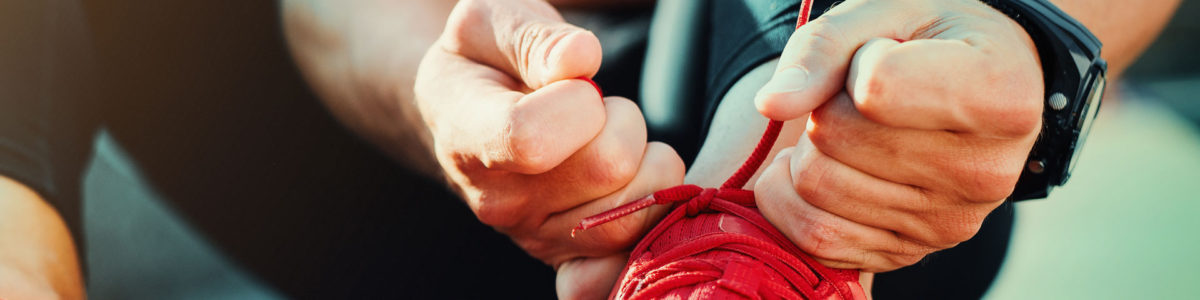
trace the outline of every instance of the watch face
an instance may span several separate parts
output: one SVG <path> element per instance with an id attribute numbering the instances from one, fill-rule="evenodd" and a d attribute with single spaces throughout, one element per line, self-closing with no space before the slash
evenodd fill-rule
<path id="1" fill-rule="evenodd" d="M 1094 78 L 1085 105 L 1080 113 L 1079 133 L 1068 168 L 1063 180 L 1065 182 L 1066 178 L 1074 169 L 1079 157 L 1079 153 L 1084 145 L 1093 124 L 1097 116 L 1106 85 L 1106 81 L 1103 72 L 1098 72 Z"/>

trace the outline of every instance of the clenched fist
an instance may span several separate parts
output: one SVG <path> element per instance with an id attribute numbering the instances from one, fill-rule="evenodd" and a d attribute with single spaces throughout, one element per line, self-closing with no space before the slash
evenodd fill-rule
<path id="1" fill-rule="evenodd" d="M 559 269 L 559 296 L 603 295 L 610 287 L 626 258 L 621 252 L 635 242 L 663 212 L 661 207 L 570 237 L 570 230 L 579 220 L 659 190 L 683 183 L 684 163 L 670 147 L 660 143 L 647 143 L 646 126 L 641 113 L 632 101 L 618 97 L 601 98 L 596 87 L 579 77 L 591 77 L 599 68 L 602 51 L 595 35 L 564 22 L 557 12 L 544 2 L 531 0 L 461 1 L 451 14 L 444 32 L 422 60 L 416 84 L 416 103 L 433 137 L 434 153 L 446 176 L 481 221 L 506 234 L 530 254 Z"/>
<path id="2" fill-rule="evenodd" d="M 1011 193 L 1040 128 L 1043 85 L 1036 49 L 1023 29 L 1011 19 L 977 0 L 850 0 L 796 31 L 789 41 L 773 79 L 760 91 L 756 103 L 762 115 L 781 121 L 808 117 L 807 138 L 790 151 L 781 152 L 754 187 L 763 214 L 803 249 L 829 266 L 879 272 L 911 265 L 933 252 L 951 247 L 974 236 L 986 216 Z"/>

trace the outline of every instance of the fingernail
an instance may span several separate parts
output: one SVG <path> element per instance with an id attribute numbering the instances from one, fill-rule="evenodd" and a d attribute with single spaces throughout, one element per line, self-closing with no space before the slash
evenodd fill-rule
<path id="1" fill-rule="evenodd" d="M 809 73 L 801 67 L 788 67 L 777 73 L 759 91 L 758 95 L 768 95 L 772 94 L 796 92 L 808 88 Z"/>

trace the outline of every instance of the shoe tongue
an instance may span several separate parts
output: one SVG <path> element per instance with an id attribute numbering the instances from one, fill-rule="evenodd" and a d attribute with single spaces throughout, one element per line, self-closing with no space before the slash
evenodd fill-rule
<path id="1" fill-rule="evenodd" d="M 747 235 L 767 241 L 771 240 L 769 235 L 750 221 L 733 214 L 721 212 L 706 212 L 693 217 L 684 217 L 670 225 L 648 248 L 653 253 L 661 253 L 693 240 L 715 234 L 738 234 Z"/>

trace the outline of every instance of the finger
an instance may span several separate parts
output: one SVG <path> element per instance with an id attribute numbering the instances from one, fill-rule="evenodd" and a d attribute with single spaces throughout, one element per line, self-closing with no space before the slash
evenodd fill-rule
<path id="1" fill-rule="evenodd" d="M 487 146 L 488 153 L 482 161 L 487 165 L 493 165 L 502 169 L 524 174 L 537 174 L 550 170 L 572 155 L 601 132 L 606 121 L 605 107 L 593 85 L 583 80 L 563 80 L 544 87 L 520 98 L 513 106 L 506 119 L 506 126 L 500 129 L 498 141 Z"/>
<path id="2" fill-rule="evenodd" d="M 886 126 L 931 130 L 942 130 L 989 135 L 1014 136 L 1027 134 L 1039 125 L 1040 107 L 1035 99 L 1021 99 L 1016 87 L 1027 87 L 1018 73 L 1007 71 L 1012 67 L 996 65 L 997 57 L 990 57 L 985 51 L 962 40 L 930 39 L 917 40 L 901 44 L 894 40 L 876 38 L 859 49 L 854 58 L 846 87 L 860 112 L 868 119 Z"/>
<path id="3" fill-rule="evenodd" d="M 866 119 L 855 107 L 846 94 L 840 94 L 835 99 L 813 112 L 807 133 L 813 144 L 824 153 L 842 163 L 872 176 L 895 183 L 914 186 L 947 194 L 957 192 L 962 198 L 987 202 L 994 202 L 1004 198 L 1011 192 L 1024 162 L 1021 145 L 1024 141 L 1017 139 L 998 139 L 982 138 L 938 130 L 931 131 L 884 126 Z"/>
<path id="4" fill-rule="evenodd" d="M 535 228 L 550 216 L 616 191 L 631 181 L 638 170 L 646 148 L 646 127 L 640 111 L 632 101 L 621 97 L 609 97 L 605 102 L 608 118 L 601 133 L 562 162 L 546 172 L 534 174 L 520 174 L 504 173 L 492 174 L 488 180 L 477 180 L 476 187 L 489 192 L 489 197 L 469 197 L 470 204 L 483 223 L 505 230 L 516 228 Z M 540 142 L 552 147 L 570 147 L 549 136 L 543 136 Z M 515 169 L 511 163 L 497 168 Z M 572 132 L 560 132 L 569 136 Z"/>
<path id="5" fill-rule="evenodd" d="M 556 279 L 556 292 L 559 299 L 577 299 L 581 300 L 592 299 L 606 299 L 613 289 L 623 270 L 628 259 L 628 253 L 621 253 L 602 257 L 593 257 L 579 258 L 567 261 L 558 267 Z"/>
<path id="6" fill-rule="evenodd" d="M 757 203 L 764 216 L 802 250 L 829 267 L 848 269 L 859 269 L 870 272 L 875 272 L 891 270 L 912 264 L 920 260 L 926 252 L 921 248 L 901 240 L 889 231 L 874 228 L 853 222 L 817 208 L 809 204 L 797 194 L 792 185 L 791 175 L 788 170 L 792 153 L 785 153 L 783 158 L 774 161 L 764 172 L 755 186 L 755 194 Z"/>
<path id="7" fill-rule="evenodd" d="M 531 89 L 536 89 L 561 80 L 578 77 L 591 77 L 598 71 L 602 55 L 599 41 L 593 33 L 566 23 L 555 9 L 543 1 L 519 0 L 500 3 L 496 1 L 461 1 L 451 14 L 441 42 L 448 50 L 502 71 L 522 82 Z"/>
<path id="8" fill-rule="evenodd" d="M 901 238 L 928 247 L 921 247 L 930 251 L 948 248 L 973 236 L 988 210 L 973 209 L 976 204 L 959 202 L 945 203 L 928 195 L 918 188 L 886 181 L 847 166 L 819 151 L 810 151 L 799 155 L 792 155 L 790 167 L 793 187 L 799 197 L 812 206 L 842 218 L 867 226 L 895 232 Z M 907 249 L 884 249 L 875 250 L 894 252 L 902 252 Z"/>
<path id="9" fill-rule="evenodd" d="M 559 261 L 578 256 L 604 256 L 625 249 L 633 244 L 666 213 L 669 206 L 659 205 L 631 214 L 594 228 L 579 232 L 572 239 L 570 232 L 583 219 L 600 213 L 651 194 L 656 191 L 682 184 L 685 170 L 683 161 L 674 150 L 665 144 L 657 142 L 653 142 L 647 145 L 645 155 L 633 180 L 625 187 L 600 199 L 582 204 L 577 207 L 552 216 L 538 229 L 544 241 L 551 244 L 547 252 L 553 254 L 539 257 L 551 257 L 552 262 Z"/>
<path id="10" fill-rule="evenodd" d="M 798 118 L 809 112 L 843 88 L 849 64 L 856 50 L 867 41 L 875 37 L 902 38 L 897 31 L 907 20 L 896 11 L 881 7 L 870 7 L 861 1 L 837 6 L 819 18 L 799 28 L 793 33 L 784 49 L 774 76 L 758 93 L 755 102 L 760 113 L 773 120 L 789 120 Z"/>
<path id="11" fill-rule="evenodd" d="M 584 80 L 567 80 L 527 95 L 514 90 L 520 87 L 510 77 L 498 71 L 434 47 L 423 60 L 415 90 L 417 104 L 433 138 L 438 159 L 454 182 L 472 184 L 459 186 L 471 208 L 484 223 L 498 227 L 511 227 L 514 220 L 524 220 L 524 192 L 518 190 L 524 183 L 523 178 L 512 173 L 539 173 L 551 169 L 588 143 L 605 125 L 605 107 L 594 87 Z"/>
<path id="12" fill-rule="evenodd" d="M 533 194 L 535 200 L 540 199 L 545 200 L 525 209 L 538 211 L 543 215 L 564 211 L 614 192 L 628 184 L 638 172 L 647 148 L 647 130 L 641 112 L 635 103 L 623 97 L 608 97 L 605 101 L 607 119 L 603 130 L 592 140 L 558 166 L 548 172 L 534 176 L 529 176 L 519 192 Z M 539 223 L 545 220 L 532 220 Z"/>
<path id="13" fill-rule="evenodd" d="M 604 125 L 605 108 L 597 90 L 589 81 L 573 79 L 560 81 L 527 94 L 521 92 L 522 85 L 501 72 L 441 49 L 432 48 L 422 61 L 415 90 L 418 107 L 425 121 L 429 126 L 440 153 L 449 153 L 456 156 L 442 159 L 450 161 L 478 162 L 481 166 L 459 166 L 491 168 L 528 174 L 544 172 L 559 164 L 598 134 Z"/>
<path id="14" fill-rule="evenodd" d="M 868 294 L 872 291 L 873 287 L 874 273 L 866 272 L 860 272 L 859 280 L 858 282 L 861 287 L 863 291 L 867 292 Z M 867 298 L 866 295 L 861 295 L 863 299 Z M 851 290 L 857 292 L 857 291 L 858 290 Z"/>
<path id="15" fill-rule="evenodd" d="M 868 120 L 860 114 L 847 94 L 842 93 L 837 95 L 827 103 L 813 111 L 806 133 L 815 147 L 831 157 L 863 172 L 893 182 L 924 187 L 933 184 L 925 178 L 940 178 L 938 174 L 950 165 L 942 165 L 951 157 L 939 157 L 952 140 L 954 134 L 942 131 L 928 131 L 889 127 Z"/>

